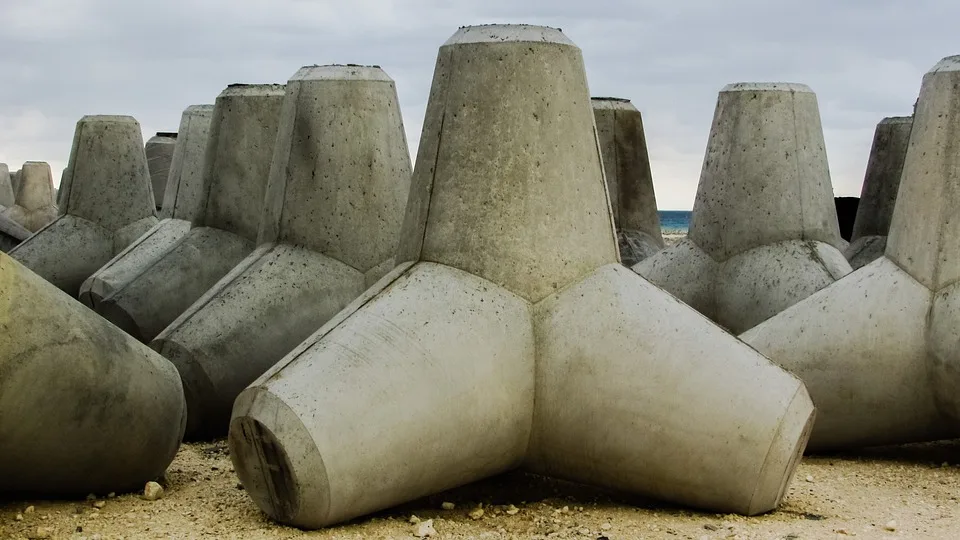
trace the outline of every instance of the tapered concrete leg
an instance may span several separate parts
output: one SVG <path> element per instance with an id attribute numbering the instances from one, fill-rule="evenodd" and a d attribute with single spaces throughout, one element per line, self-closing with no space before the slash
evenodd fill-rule
<path id="1" fill-rule="evenodd" d="M 214 108 L 212 104 L 191 105 L 182 112 L 176 144 L 171 158 L 170 173 L 162 199 L 162 207 L 160 213 L 160 218 L 173 218 L 192 221 L 201 215 L 203 209 L 204 197 L 203 175 L 204 169 L 204 157 L 209 137 Z"/>
<path id="2" fill-rule="evenodd" d="M 155 136 L 150 138 L 145 145 L 145 150 L 155 204 L 159 208 L 162 204 L 171 167 L 172 159 L 177 142 L 177 133 L 158 132 Z"/>
<path id="3" fill-rule="evenodd" d="M 107 230 L 90 221 L 75 216 L 63 215 L 9 252 L 19 262 L 57 287 L 68 294 L 75 297 L 85 279 L 109 260 L 113 252 L 113 235 Z M 82 249 L 75 248 L 82 245 Z M 68 252 L 71 256 L 65 257 Z"/>
<path id="4" fill-rule="evenodd" d="M 100 301 L 97 310 L 101 315 L 139 340 L 149 342 L 254 249 L 253 243 L 237 235 L 218 229 L 202 227 L 192 230 L 150 266 L 138 274 L 136 278 Z"/>
<path id="5" fill-rule="evenodd" d="M 0 491 L 73 496 L 142 489 L 143 483 L 162 474 L 174 457 L 182 436 L 186 413 L 179 376 L 171 364 L 145 346 L 135 341 L 7 256 L 0 254 L 0 393 Z"/>
<path id="6" fill-rule="evenodd" d="M 3 163 L 0 163 L 0 208 L 0 213 L 6 207 L 13 206 L 15 203 L 15 193 L 12 185 L 10 172 L 7 164 Z"/>
<path id="7" fill-rule="evenodd" d="M 740 333 L 830 284 L 852 270 L 840 251 L 841 241 L 815 94 L 806 85 L 781 83 L 739 83 L 726 86 L 719 95 L 686 244 L 665 249 L 633 267 L 636 272 L 685 301 L 733 333 Z M 717 263 L 690 267 L 684 263 L 691 257 L 698 261 L 706 257 Z M 704 290 L 703 282 L 713 282 L 712 298 L 693 292 Z"/>
<path id="8" fill-rule="evenodd" d="M 853 269 L 860 268 L 883 255 L 894 209 L 913 123 L 913 117 L 889 117 L 882 120 L 876 128 L 851 236 L 851 244 L 844 252 Z"/>
<path id="9" fill-rule="evenodd" d="M 628 99 L 593 97 L 591 101 L 614 221 L 618 236 L 621 261 L 629 268 L 664 247 L 641 114 Z"/>
<path id="10" fill-rule="evenodd" d="M 918 441 L 950 432 L 936 408 L 930 389 L 927 364 L 925 320 L 932 304 L 932 293 L 887 259 L 881 258 L 839 282 L 741 335 L 741 339 L 778 364 L 804 380 L 820 413 L 809 444 L 811 451 Z M 954 424 L 953 433 L 960 433 L 960 424 Z"/>
<path id="11" fill-rule="evenodd" d="M 718 511 L 751 515 L 770 511 L 779 504 L 803 450 L 814 418 L 814 408 L 803 384 L 736 340 L 727 339 L 722 330 L 626 269 L 613 264 L 600 269 L 579 283 L 537 305 L 535 315 L 538 349 L 534 429 L 528 463 L 534 471 L 582 482 L 588 482 Z M 682 364 L 666 360 L 683 359 Z"/>
<path id="12" fill-rule="evenodd" d="M 249 495 L 273 518 L 301 527 L 321 527 L 514 468 L 521 462 L 529 440 L 534 393 L 533 382 L 534 339 L 528 302 L 488 281 L 442 265 L 421 263 L 401 276 L 381 281 L 382 292 L 357 304 L 350 318 L 330 323 L 282 361 L 283 371 L 271 370 L 238 397 L 234 410 L 229 439 L 232 459 Z M 397 411 L 404 411 L 398 423 Z"/>
<path id="13" fill-rule="evenodd" d="M 277 362 L 297 344 L 307 338 L 367 288 L 362 273 L 334 259 L 304 248 L 280 245 L 262 247 L 249 256 L 213 287 L 155 339 L 150 346 L 175 363 L 182 376 L 189 411 L 187 438 L 218 436 L 227 432 L 233 403 L 240 392 Z"/>
<path id="14" fill-rule="evenodd" d="M 148 268 L 177 243 L 182 238 L 188 234 L 192 225 L 187 221 L 175 219 L 164 219 L 124 249 L 85 280 L 79 289 L 79 299 L 90 307 L 96 309 L 102 299 L 109 296 L 124 286 L 140 274 L 144 269 Z"/>
<path id="15" fill-rule="evenodd" d="M 8 219 L 16 222 L 31 232 L 36 232 L 54 220 L 58 214 L 58 209 L 54 202 L 52 173 L 48 164 L 44 162 L 26 162 L 18 173 L 19 182 L 15 194 L 15 203 L 3 211 L 3 215 Z"/>

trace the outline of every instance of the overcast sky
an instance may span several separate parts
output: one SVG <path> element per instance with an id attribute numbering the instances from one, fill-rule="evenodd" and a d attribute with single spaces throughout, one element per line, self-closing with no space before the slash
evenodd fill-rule
<path id="1" fill-rule="evenodd" d="M 158 131 L 177 131 L 181 112 L 189 104 L 210 103 L 228 83 L 283 83 L 302 65 L 340 63 L 379 64 L 396 81 L 411 153 L 415 155 L 438 47 L 463 24 L 524 23 L 557 26 L 583 50 L 591 95 L 630 98 L 643 115 L 659 208 L 688 210 L 692 206 L 718 91 L 729 82 L 779 81 L 805 83 L 817 92 L 835 193 L 858 196 L 876 122 L 885 116 L 910 114 L 923 74 L 944 56 L 960 53 L 957 33 L 960 5 L 956 0 L 660 0 L 655 1 L 487 0 L 482 2 L 411 0 L 228 0 L 0 0 L 0 160 L 16 170 L 26 160 L 49 161 L 57 183 L 67 161 L 76 121 L 85 114 L 129 114 L 140 120 L 146 138 Z"/>

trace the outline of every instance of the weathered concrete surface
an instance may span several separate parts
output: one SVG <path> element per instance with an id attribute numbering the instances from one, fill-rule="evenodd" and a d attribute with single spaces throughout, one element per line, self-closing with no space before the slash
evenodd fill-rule
<path id="1" fill-rule="evenodd" d="M 6 253 L 31 235 L 29 231 L 25 229 L 17 223 L 0 214 L 0 251 Z"/>
<path id="2" fill-rule="evenodd" d="M 177 140 L 171 161 L 169 178 L 166 184 L 166 190 L 162 199 L 161 218 L 171 218 L 192 221 L 201 214 L 205 200 L 203 177 L 205 152 L 207 147 L 214 108 L 212 103 L 188 106 L 182 113 Z"/>
<path id="3" fill-rule="evenodd" d="M 171 163 L 170 180 L 167 184 L 164 206 L 161 216 L 167 216 L 156 225 L 129 245 L 84 281 L 80 288 L 79 299 L 92 308 L 96 309 L 100 301 L 122 287 L 152 265 L 190 231 L 192 222 L 201 213 L 204 202 L 203 177 L 203 162 L 213 110 L 213 105 L 195 105 L 187 108 L 182 114 L 180 129 Z"/>
<path id="4" fill-rule="evenodd" d="M 877 126 L 861 192 L 860 200 L 851 237 L 851 245 L 843 252 L 854 270 L 884 255 L 886 240 L 896 200 L 914 117 L 885 117 Z"/>
<path id="5" fill-rule="evenodd" d="M 641 114 L 628 99 L 595 97 L 591 99 L 614 221 L 618 234 L 618 247 L 623 264 L 630 267 L 664 247 Z"/>
<path id="6" fill-rule="evenodd" d="M 15 193 L 15 204 L 3 211 L 4 216 L 32 232 L 36 232 L 54 220 L 58 213 L 57 207 L 54 203 L 52 174 L 49 165 L 44 162 L 26 162 L 18 173 L 20 180 Z"/>
<path id="7" fill-rule="evenodd" d="M 154 340 L 150 345 L 174 362 L 183 378 L 189 411 L 187 437 L 218 437 L 227 433 L 233 401 L 240 392 L 367 288 L 367 272 L 374 271 L 377 279 L 391 269 L 410 184 L 411 166 L 394 82 L 380 68 L 359 66 L 310 66 L 302 68 L 288 82 L 260 232 L 259 247 Z"/>
<path id="8" fill-rule="evenodd" d="M 11 183 L 13 190 L 15 194 L 19 191 L 19 187 L 21 183 L 21 170 L 17 170 L 10 173 Z"/>
<path id="9" fill-rule="evenodd" d="M 160 476 L 175 456 L 183 432 L 186 411 L 179 376 L 171 363 L 132 339 L 12 259 L 0 253 L 0 345 L 0 493 L 22 492 L 52 496 L 80 496 L 142 489 L 143 484 Z"/>
<path id="10" fill-rule="evenodd" d="M 804 445 L 814 414 L 802 383 L 693 311 L 619 264 L 611 213 L 580 51 L 559 30 L 530 26 L 463 27 L 440 49 L 401 240 L 398 266 L 240 394 L 234 406 L 229 441 L 236 471 L 256 504 L 275 519 L 307 529 L 325 526 L 517 467 L 719 511 L 761 513 L 777 507 Z"/>
<path id="11" fill-rule="evenodd" d="M 6 163 L 0 163 L 0 213 L 7 207 L 12 206 L 16 203 L 15 194 L 12 184 L 10 172 Z"/>
<path id="12" fill-rule="evenodd" d="M 110 285 L 112 292 L 96 303 L 96 311 L 141 341 L 148 342 L 154 338 L 254 249 L 284 92 L 284 85 L 229 85 L 218 97 L 215 103 L 203 168 L 202 195 L 202 213 L 194 218 L 193 228 L 157 257 L 146 245 L 146 257 L 140 250 L 115 285 Z M 91 283 L 90 291 L 95 292 L 99 286 Z"/>
<path id="13" fill-rule="evenodd" d="M 742 339 L 805 381 L 820 413 L 809 446 L 818 450 L 930 440 L 960 435 L 960 361 L 957 332 L 960 309 L 956 304 L 960 248 L 957 244 L 956 208 L 960 207 L 960 154 L 942 151 L 960 144 L 960 56 L 946 58 L 924 76 L 884 256 L 742 335 Z"/>
<path id="14" fill-rule="evenodd" d="M 159 132 L 154 136 L 150 138 L 145 145 L 145 150 L 155 203 L 159 212 L 162 204 L 170 172 L 172 159 L 177 143 L 177 133 Z"/>
<path id="15" fill-rule="evenodd" d="M 740 83 L 728 85 L 720 92 L 686 242 L 663 250 L 634 265 L 632 269 L 734 333 L 743 332 L 819 290 L 851 271 L 840 250 L 842 246 L 815 94 L 806 85 L 781 83 Z"/>
<path id="16" fill-rule="evenodd" d="M 71 154 L 61 187 L 63 206 L 55 221 L 10 252 L 13 257 L 75 298 L 83 281 L 158 222 L 156 215 L 139 123 L 130 116 L 84 116 L 77 124 Z M 41 196 L 52 198 L 52 181 L 49 190 Z"/>

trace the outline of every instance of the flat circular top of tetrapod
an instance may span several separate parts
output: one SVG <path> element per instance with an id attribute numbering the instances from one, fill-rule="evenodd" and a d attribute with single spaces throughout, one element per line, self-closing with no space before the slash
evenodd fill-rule
<path id="1" fill-rule="evenodd" d="M 80 122 L 87 123 L 93 122 L 116 123 L 121 123 L 140 124 L 134 117 L 127 115 L 85 115 L 80 120 Z"/>
<path id="2" fill-rule="evenodd" d="M 394 82 L 379 66 L 365 66 L 350 64 L 345 65 L 339 64 L 333 64 L 329 65 L 314 65 L 301 67 L 291 78 L 290 81 L 303 80 L 360 80 Z"/>
<path id="3" fill-rule="evenodd" d="M 879 123 L 880 125 L 891 124 L 913 124 L 913 116 L 897 116 L 895 117 L 886 117 L 882 119 Z"/>
<path id="4" fill-rule="evenodd" d="M 960 55 L 955 55 L 946 57 L 939 61 L 930 71 L 929 73 L 951 71 L 960 71 Z"/>
<path id="5" fill-rule="evenodd" d="M 155 137 L 152 138 L 176 139 L 179 133 L 175 132 L 156 132 Z"/>
<path id="6" fill-rule="evenodd" d="M 637 111 L 636 107 L 631 103 L 630 99 L 610 97 L 591 97 L 591 105 L 594 110 L 622 110 Z"/>
<path id="7" fill-rule="evenodd" d="M 720 92 L 762 91 L 769 92 L 794 92 L 813 93 L 812 89 L 807 85 L 799 83 L 775 82 L 740 82 L 726 85 Z"/>
<path id="8" fill-rule="evenodd" d="M 285 95 L 286 84 L 255 84 L 235 83 L 229 85 L 220 93 L 218 97 L 242 96 L 268 96 Z"/>
<path id="9" fill-rule="evenodd" d="M 488 42 L 492 43 L 501 42 L 533 42 L 554 43 L 576 47 L 574 43 L 562 33 L 562 29 L 543 26 L 519 24 L 492 24 L 488 25 L 468 26 L 462 27 L 450 38 L 445 42 L 444 46 L 460 44 Z"/>

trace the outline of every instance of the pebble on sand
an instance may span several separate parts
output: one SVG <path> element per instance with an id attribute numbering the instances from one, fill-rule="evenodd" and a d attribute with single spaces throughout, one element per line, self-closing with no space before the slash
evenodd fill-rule
<path id="1" fill-rule="evenodd" d="M 148 501 L 155 501 L 159 499 L 163 496 L 164 491 L 162 486 L 156 482 L 151 481 L 146 484 L 141 498 Z"/>
<path id="2" fill-rule="evenodd" d="M 895 520 L 891 520 L 884 525 L 884 529 L 887 531 L 892 531 L 890 532 L 896 531 L 897 527 L 897 523 Z"/>
<path id="3" fill-rule="evenodd" d="M 431 519 L 418 523 L 414 526 L 414 530 L 413 534 L 418 538 L 423 538 L 433 536 L 437 534 L 437 533 L 433 525 L 433 520 Z"/>

